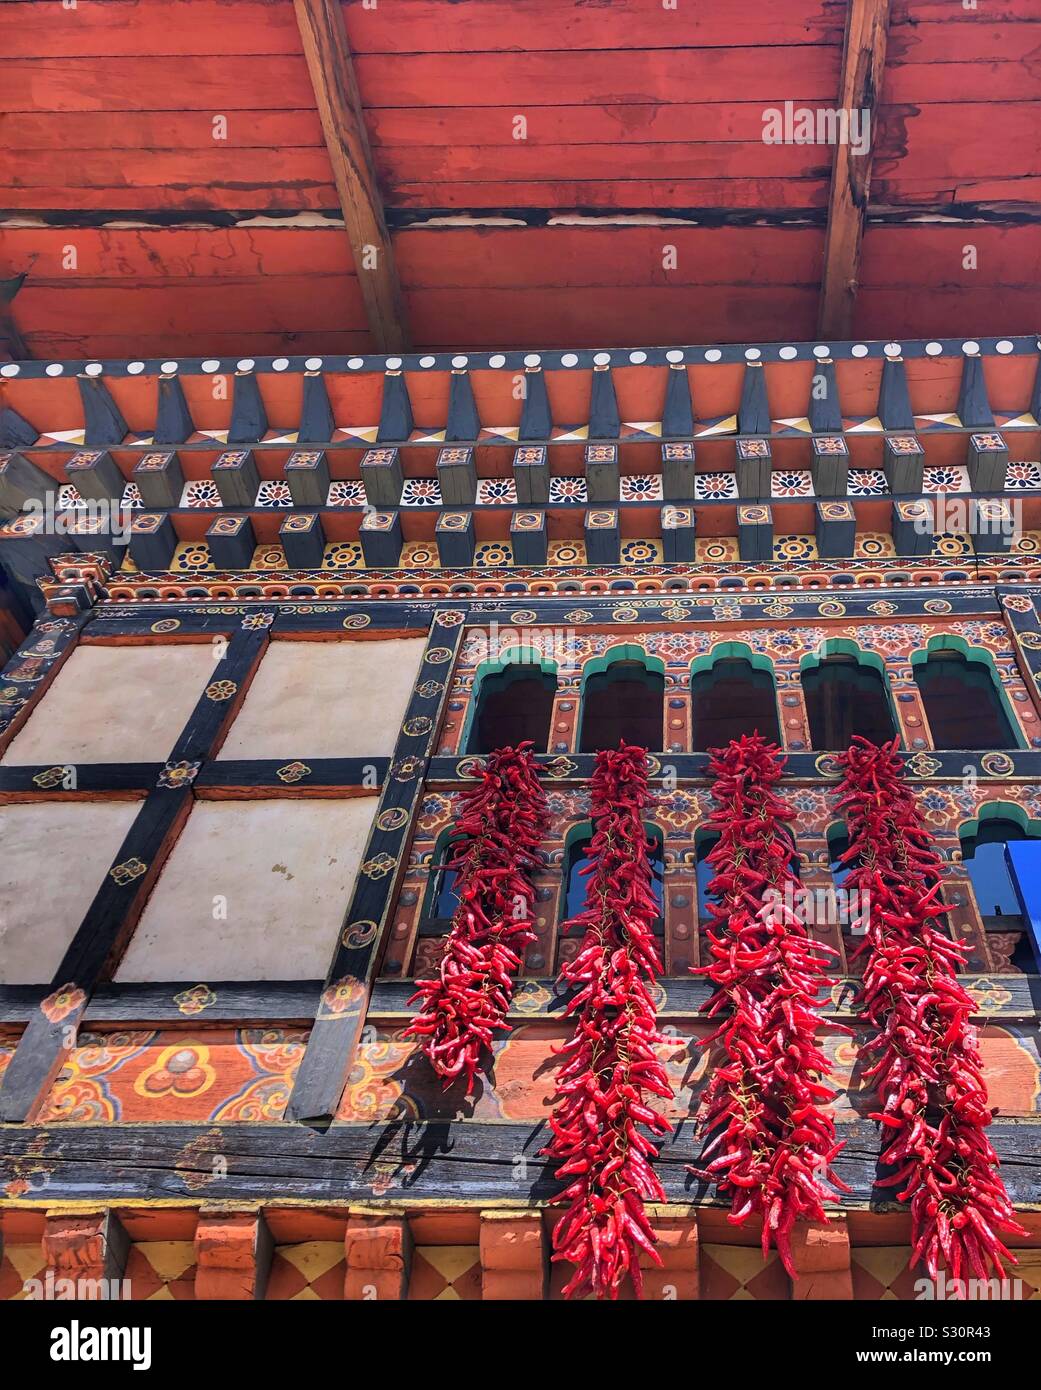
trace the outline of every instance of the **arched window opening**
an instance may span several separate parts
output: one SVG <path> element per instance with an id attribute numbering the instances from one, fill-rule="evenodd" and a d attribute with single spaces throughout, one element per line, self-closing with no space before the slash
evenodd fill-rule
<path id="1" fill-rule="evenodd" d="M 481 680 L 476 693 L 476 705 L 467 748 L 470 754 L 488 754 L 500 748 L 515 746 L 525 740 L 531 740 L 535 752 L 546 752 L 548 747 L 553 703 L 556 691 L 556 679 L 537 667 L 513 663 L 501 671 L 487 674 Z"/>
<path id="2" fill-rule="evenodd" d="M 716 897 L 708 893 L 708 886 L 715 874 L 715 869 L 708 861 L 708 857 L 721 838 L 716 834 L 704 834 L 696 839 L 696 872 L 698 917 L 700 925 L 705 926 L 711 925 L 711 915 L 708 909 L 709 902 L 718 903 Z"/>
<path id="3" fill-rule="evenodd" d="M 570 920 L 584 910 L 589 876 L 580 872 L 588 862 L 587 853 L 592 837 L 592 830 L 569 843 L 564 860 L 564 891 L 561 899 L 560 920 L 565 921 Z M 663 834 L 656 826 L 646 826 L 649 842 L 648 853 L 652 876 L 652 891 L 658 905 L 657 934 L 661 934 L 664 924 L 664 872 L 665 868 Z"/>
<path id="4" fill-rule="evenodd" d="M 1008 961 L 1012 969 L 1027 973 L 1034 973 L 1038 967 L 1030 930 L 1024 918 L 1012 871 L 1006 858 L 1006 845 L 1031 838 L 1023 828 L 1013 820 L 995 817 L 980 820 L 975 835 L 962 835 L 962 856 L 985 929 L 995 933 L 1021 933 Z"/>
<path id="5" fill-rule="evenodd" d="M 768 671 L 754 669 L 749 661 L 741 658 L 725 658 L 716 661 L 711 668 L 694 675 L 691 680 L 693 745 L 694 752 L 703 752 L 715 747 L 721 747 L 745 734 L 757 732 L 769 741 L 781 743 L 773 678 Z"/>
<path id="6" fill-rule="evenodd" d="M 701 927 L 710 927 L 713 921 L 708 904 L 718 904 L 718 898 L 709 891 L 709 886 L 717 871 L 707 859 L 720 840 L 720 836 L 712 832 L 702 832 L 696 838 L 695 846 L 698 919 Z M 801 881 L 801 861 L 794 837 L 790 835 L 791 841 L 791 853 L 788 865 L 795 877 Z"/>
<path id="7" fill-rule="evenodd" d="M 1004 819 L 987 819 L 981 821 L 976 835 L 964 838 L 962 843 L 964 863 L 983 919 L 1012 917 L 1021 920 L 1021 911 L 1019 901 L 1005 857 L 1005 847 L 1008 842 L 1027 839 L 1022 829 L 1012 821 Z"/>
<path id="8" fill-rule="evenodd" d="M 843 750 L 849 747 L 855 734 L 878 744 L 888 742 L 894 737 L 895 731 L 884 679 L 880 672 L 859 662 L 852 656 L 839 655 L 828 658 L 802 675 L 802 686 L 806 704 L 812 747 L 817 750 Z"/>
<path id="9" fill-rule="evenodd" d="M 664 677 L 660 673 L 648 671 L 641 661 L 621 659 L 611 663 L 606 670 L 589 676 L 583 690 L 579 752 L 590 753 L 618 746 L 621 741 L 653 750 L 662 749 L 664 702 Z"/>
<path id="10" fill-rule="evenodd" d="M 959 651 L 941 649 L 932 651 L 925 662 L 915 667 L 915 680 L 921 692 L 935 747 L 939 749 L 990 750 L 1017 747 L 1017 742 L 999 696 L 990 668 L 983 662 L 969 660 Z"/>
<path id="11" fill-rule="evenodd" d="M 451 836 L 444 836 L 438 843 L 431 858 L 428 886 L 422 916 L 423 922 L 446 924 L 451 920 L 459 902 L 457 887 L 458 872 L 454 869 L 445 867 L 446 862 L 452 857 L 453 843 Z"/>
<path id="12" fill-rule="evenodd" d="M 829 869 L 834 887 L 841 888 L 856 864 L 851 861 L 844 864 L 840 862 L 841 858 L 849 849 L 849 841 L 845 826 L 841 825 L 829 829 L 827 837 Z"/>

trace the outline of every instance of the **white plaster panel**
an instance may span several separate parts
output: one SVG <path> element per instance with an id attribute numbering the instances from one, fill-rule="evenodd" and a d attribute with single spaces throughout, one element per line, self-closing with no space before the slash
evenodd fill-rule
<path id="1" fill-rule="evenodd" d="M 392 755 L 426 646 L 423 638 L 402 639 L 328 642 L 277 640 L 270 643 L 218 757 L 223 759 L 337 758 Z"/>
<path id="2" fill-rule="evenodd" d="M 0 806 L 0 984 L 48 983 L 60 965 L 63 956 L 112 863 L 141 805 L 137 802 L 76 803 L 54 802 Z"/>
<path id="3" fill-rule="evenodd" d="M 9 746 L 2 760 L 4 765 L 41 763 L 58 764 L 165 761 L 211 677 L 215 666 L 213 646 L 208 642 L 143 646 L 79 646 L 72 652 L 29 720 Z"/>
<path id="4" fill-rule="evenodd" d="M 119 981 L 186 981 L 324 979 L 348 905 L 378 799 L 373 798 L 197 801 L 149 899 L 115 977 Z M 214 899 L 219 896 L 226 900 L 226 918 L 214 918 Z"/>

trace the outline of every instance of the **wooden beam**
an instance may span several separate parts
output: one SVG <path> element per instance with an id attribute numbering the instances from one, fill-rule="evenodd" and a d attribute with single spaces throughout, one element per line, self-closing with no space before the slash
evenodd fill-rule
<path id="1" fill-rule="evenodd" d="M 866 150 L 858 154 L 852 140 L 836 145 L 829 205 L 824 267 L 819 310 L 818 331 L 820 338 L 847 339 L 851 334 L 858 283 L 863 231 L 868 202 L 878 106 L 885 61 L 891 0 L 851 0 L 847 20 L 839 100 L 839 112 L 847 114 L 852 134 L 854 112 L 860 120 L 866 112 L 869 136 Z"/>
<path id="2" fill-rule="evenodd" d="M 351 54 L 339 0 L 294 0 L 296 17 L 360 285 L 376 351 L 395 352 L 406 350 L 409 344 L 405 315 L 390 236 L 386 225 L 376 179 Z"/>
<path id="3" fill-rule="evenodd" d="M 15 1180 L 17 1196 L 0 1195 L 0 1210 L 97 1201 L 99 1192 L 115 1209 L 162 1201 L 191 1205 L 209 1199 L 226 1203 L 302 1203 L 327 1206 L 392 1201 L 396 1211 L 442 1204 L 524 1208 L 546 1203 L 562 1189 L 553 1164 L 541 1155 L 550 1133 L 546 1124 L 459 1119 L 403 1120 L 395 1122 L 343 1123 L 321 1128 L 291 1123 L 183 1124 L 73 1124 L 0 1126 L 0 1164 L 6 1178 Z M 837 1139 L 844 1142 L 833 1169 L 848 1189 L 828 1202 L 847 1211 L 897 1210 L 892 1189 L 875 1186 L 887 1170 L 879 1164 L 880 1135 L 874 1122 L 861 1119 L 837 1124 Z M 988 1130 L 1011 1199 L 1018 1212 L 1041 1210 L 1041 1116 L 995 1121 Z M 713 1187 L 689 1172 L 702 1154 L 704 1139 L 685 1122 L 664 1138 L 654 1167 L 670 1202 L 698 1208 L 717 1207 L 724 1202 Z"/>

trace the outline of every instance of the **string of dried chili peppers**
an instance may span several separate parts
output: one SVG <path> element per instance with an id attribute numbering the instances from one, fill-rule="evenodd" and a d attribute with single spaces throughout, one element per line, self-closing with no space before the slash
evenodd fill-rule
<path id="1" fill-rule="evenodd" d="M 579 953 L 560 970 L 561 984 L 578 990 L 566 1006 L 575 1023 L 573 1037 L 556 1051 L 566 1059 L 558 1074 L 555 1107 L 549 1123 L 554 1136 L 544 1152 L 561 1163 L 556 1175 L 572 1180 L 555 1201 L 569 1203 L 553 1234 L 554 1259 L 576 1266 L 563 1294 L 616 1298 L 628 1274 L 638 1297 L 642 1293 L 641 1254 L 660 1264 L 644 1203 L 664 1200 L 663 1189 L 649 1162 L 658 1155 L 653 1138 L 669 1132 L 669 1121 L 649 1103 L 654 1096 L 668 1102 L 673 1093 L 655 1046 L 676 1041 L 659 1035 L 651 987 L 662 969 L 652 934 L 657 911 L 642 815 L 650 805 L 645 749 L 623 744 L 597 754 L 591 786 L 591 817 L 595 828 L 583 873 L 588 877 L 585 908 L 566 925 L 585 928 Z"/>
<path id="2" fill-rule="evenodd" d="M 987 1279 L 987 1262 L 1003 1277 L 1002 1258 L 1016 1262 L 996 1233 L 1022 1233 L 998 1170 L 999 1162 L 985 1132 L 992 1119 L 975 1032 L 969 1023 L 973 1002 L 954 974 L 965 962 L 965 948 L 938 927 L 948 910 L 939 899 L 942 868 L 904 775 L 895 740 L 879 748 L 859 736 L 837 760 L 844 775 L 837 806 L 845 812 L 850 847 L 841 859 L 853 866 L 843 886 L 870 895 L 869 926 L 857 954 L 867 953 L 860 1000 L 863 1015 L 876 1030 L 862 1051 L 878 1058 L 866 1075 L 874 1080 L 880 1108 L 870 1116 L 884 1127 L 882 1161 L 898 1170 L 876 1185 L 902 1188 L 897 1199 L 911 1204 L 913 1262 L 923 1261 L 931 1278 L 937 1278 L 941 1257 L 955 1281 L 968 1274 Z"/>
<path id="3" fill-rule="evenodd" d="M 761 1215 L 763 1254 L 774 1244 L 790 1277 L 797 1277 L 790 1249 L 791 1230 L 798 1219 L 827 1220 L 825 1183 L 844 1188 L 830 1168 L 841 1148 L 827 1104 L 836 1094 L 821 1082 L 828 1064 L 815 1039 L 820 1021 L 817 1011 L 827 958 L 838 953 L 810 936 L 794 907 L 799 882 L 791 867 L 794 843 L 785 823 L 795 811 L 775 790 L 785 764 L 777 748 L 755 733 L 713 751 L 709 767 L 715 804 L 709 823 L 721 836 L 707 859 L 716 872 L 709 885 L 713 923 L 708 933 L 711 964 L 693 969 L 717 987 L 706 1009 L 711 1016 L 725 1015 L 721 1027 L 701 1045 L 721 1044 L 727 1060 L 713 1071 L 705 1097 L 705 1126 L 711 1136 L 701 1158 L 722 1150 L 707 1166 L 691 1170 L 733 1195 L 729 1221 L 739 1225 L 753 1215 Z"/>
<path id="4" fill-rule="evenodd" d="M 423 1038 L 422 1048 L 436 1073 L 444 1079 L 446 1088 L 465 1074 L 467 1095 L 495 1034 L 510 1031 L 506 1019 L 523 947 L 537 938 L 531 928 L 535 897 L 533 876 L 541 866 L 540 844 L 548 822 L 547 806 L 529 741 L 488 754 L 479 784 L 462 792 L 454 839 L 445 867 L 455 870 L 458 901 L 437 977 L 419 982 L 410 1002 L 421 999 L 422 1007 L 405 1034 Z"/>

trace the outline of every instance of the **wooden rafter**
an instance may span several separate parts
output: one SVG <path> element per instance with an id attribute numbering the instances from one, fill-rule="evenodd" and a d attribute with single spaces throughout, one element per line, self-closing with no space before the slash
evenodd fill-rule
<path id="1" fill-rule="evenodd" d="M 364 302 L 376 350 L 382 352 L 402 351 L 408 348 L 408 335 L 393 249 L 376 181 L 346 29 L 338 0 L 294 0 L 296 17 Z"/>
<path id="2" fill-rule="evenodd" d="M 842 339 L 850 337 L 858 285 L 863 232 L 869 196 L 871 169 L 876 132 L 876 118 L 885 60 L 891 0 L 850 0 L 845 39 L 839 100 L 840 112 L 866 112 L 870 121 L 870 138 L 866 152 L 858 154 L 851 142 L 836 145 L 830 196 L 818 329 L 820 337 Z"/>

